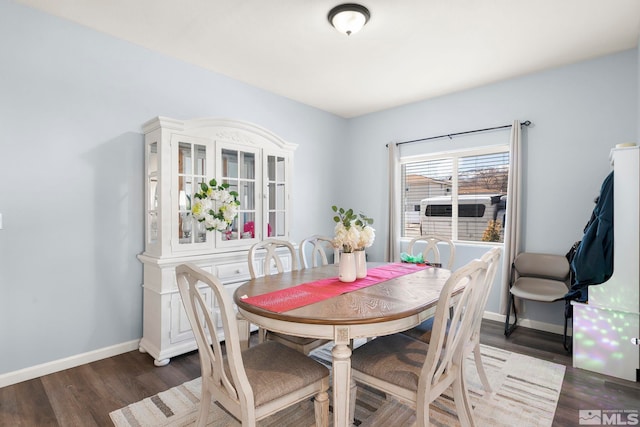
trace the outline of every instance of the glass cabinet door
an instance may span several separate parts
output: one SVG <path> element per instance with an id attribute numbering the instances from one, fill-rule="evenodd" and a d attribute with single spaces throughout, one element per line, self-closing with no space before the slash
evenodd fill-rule
<path id="1" fill-rule="evenodd" d="M 237 191 L 239 203 L 238 216 L 227 230 L 219 236 L 222 241 L 236 241 L 260 238 L 260 221 L 257 215 L 258 207 L 257 180 L 257 162 L 258 154 L 255 150 L 228 146 L 221 144 L 219 148 L 218 182 L 222 184 L 229 184 L 229 191 Z"/>
<path id="2" fill-rule="evenodd" d="M 147 240 L 147 245 L 154 245 L 158 242 L 159 224 L 159 207 L 158 166 L 158 142 L 153 142 L 146 145 L 147 185 L 146 216 L 147 214 L 146 224 L 147 228 L 146 232 Z"/>
<path id="3" fill-rule="evenodd" d="M 207 145 L 198 143 L 185 141 L 180 141 L 178 145 L 177 160 L 177 197 L 173 198 L 174 208 L 177 213 L 177 225 L 173 230 L 173 236 L 172 241 L 177 241 L 179 246 L 207 242 L 207 232 L 201 223 L 194 219 L 191 211 L 194 194 L 200 190 L 201 183 L 206 182 L 207 166 Z"/>
<path id="4" fill-rule="evenodd" d="M 286 225 L 287 221 L 288 190 L 287 175 L 287 161 L 286 157 L 274 155 L 266 155 L 267 171 L 267 189 L 268 231 L 269 237 L 275 237 L 282 238 L 287 236 L 287 229 Z"/>
<path id="5" fill-rule="evenodd" d="M 210 254 L 215 255 L 248 250 L 253 243 L 268 238 L 289 239 L 291 225 L 291 184 L 293 165 L 293 153 L 298 145 L 286 142 L 268 131 L 246 122 L 223 119 L 198 119 L 186 121 L 158 116 L 144 124 L 145 140 L 145 195 L 144 200 L 145 230 L 145 256 L 158 259 Z M 214 178 L 218 186 L 226 185 L 229 191 L 237 192 L 237 216 L 227 228 L 221 231 L 206 231 L 205 224 L 194 219 L 192 210 L 196 202 L 195 195 L 200 192 L 203 183 L 209 184 Z M 212 199 L 211 203 L 217 211 L 220 202 Z"/>

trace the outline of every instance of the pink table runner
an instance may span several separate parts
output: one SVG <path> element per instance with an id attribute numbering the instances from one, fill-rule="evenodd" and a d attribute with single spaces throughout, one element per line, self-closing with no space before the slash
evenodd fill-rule
<path id="1" fill-rule="evenodd" d="M 289 288 L 251 297 L 243 298 L 243 302 L 277 313 L 281 313 L 318 302 L 336 296 L 380 283 L 398 277 L 416 272 L 424 269 L 429 266 L 406 263 L 395 263 L 369 269 L 366 277 L 350 283 L 346 283 L 339 281 L 338 277 L 334 277 L 306 283 Z"/>

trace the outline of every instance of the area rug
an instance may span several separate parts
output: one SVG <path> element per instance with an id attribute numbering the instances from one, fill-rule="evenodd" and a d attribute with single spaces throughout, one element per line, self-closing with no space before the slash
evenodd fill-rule
<path id="1" fill-rule="evenodd" d="M 472 355 L 465 363 L 469 390 L 476 425 L 480 427 L 548 427 L 552 424 L 565 372 L 564 366 L 516 353 L 482 345 L 481 350 L 483 362 L 494 393 L 485 393 L 480 382 Z M 160 426 L 181 427 L 194 425 L 200 396 L 200 379 L 198 378 L 110 413 L 114 425 L 118 427 L 150 427 Z M 392 397 L 387 397 L 382 393 L 370 388 L 358 387 L 356 405 L 355 426 L 372 426 L 397 427 L 410 426 L 415 423 L 415 411 Z M 292 427 L 311 426 L 314 422 L 312 401 L 306 401 L 273 415 L 257 424 L 262 427 Z M 432 403 L 430 410 L 431 424 L 437 426 L 459 426 L 451 391 L 449 391 Z M 207 427 L 239 427 L 240 423 L 215 403 L 211 408 Z M 310 356 L 330 366 L 331 354 L 331 343 L 314 351 Z"/>

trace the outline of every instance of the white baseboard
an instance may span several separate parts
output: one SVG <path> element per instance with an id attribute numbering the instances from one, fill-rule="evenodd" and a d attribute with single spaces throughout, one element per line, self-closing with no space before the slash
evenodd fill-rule
<path id="1" fill-rule="evenodd" d="M 520 326 L 561 335 L 565 334 L 564 333 L 564 325 L 559 325 L 542 322 L 528 319 L 518 318 L 518 325 Z M 483 317 L 485 319 L 492 320 L 504 323 L 506 319 L 505 315 L 497 313 L 485 311 Z M 572 335 L 572 327 L 568 325 L 567 331 L 567 335 L 570 336 Z M 511 319 L 511 323 L 514 318 Z"/>
<path id="2" fill-rule="evenodd" d="M 138 349 L 139 339 L 127 342 L 81 354 L 76 355 L 46 363 L 3 374 L 0 375 L 0 388 L 53 373 L 117 355 Z"/>
<path id="3" fill-rule="evenodd" d="M 131 341 L 77 355 L 8 373 L 0 375 L 0 388 L 42 376 L 78 366 L 138 349 L 139 345 L 139 340 Z M 563 325 L 558 325 L 527 319 L 519 319 L 518 325 L 524 327 L 563 335 Z M 485 312 L 483 318 L 500 322 L 505 322 L 506 316 L 498 313 L 490 312 Z M 569 326 L 567 334 L 572 336 L 572 330 Z"/>

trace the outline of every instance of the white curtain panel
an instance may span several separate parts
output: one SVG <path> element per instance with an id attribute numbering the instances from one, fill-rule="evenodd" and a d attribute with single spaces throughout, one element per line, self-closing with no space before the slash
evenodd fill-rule
<path id="1" fill-rule="evenodd" d="M 508 305 L 509 287 L 509 283 L 512 263 L 516 256 L 520 251 L 521 238 L 520 227 L 522 187 L 522 170 L 521 166 L 522 162 L 521 149 L 521 123 L 516 119 L 512 124 L 510 140 L 510 163 L 508 181 L 508 195 L 509 199 L 507 205 L 504 235 L 504 243 L 502 277 L 500 307 L 500 313 L 505 314 L 511 309 Z"/>
<path id="2" fill-rule="evenodd" d="M 400 186 L 400 174 L 398 162 L 399 154 L 399 145 L 393 142 L 388 144 L 388 224 L 387 243 L 385 253 L 385 260 L 388 262 L 396 262 L 400 260 L 400 239 L 401 235 L 400 224 L 400 209 L 401 203 L 399 190 Z"/>

